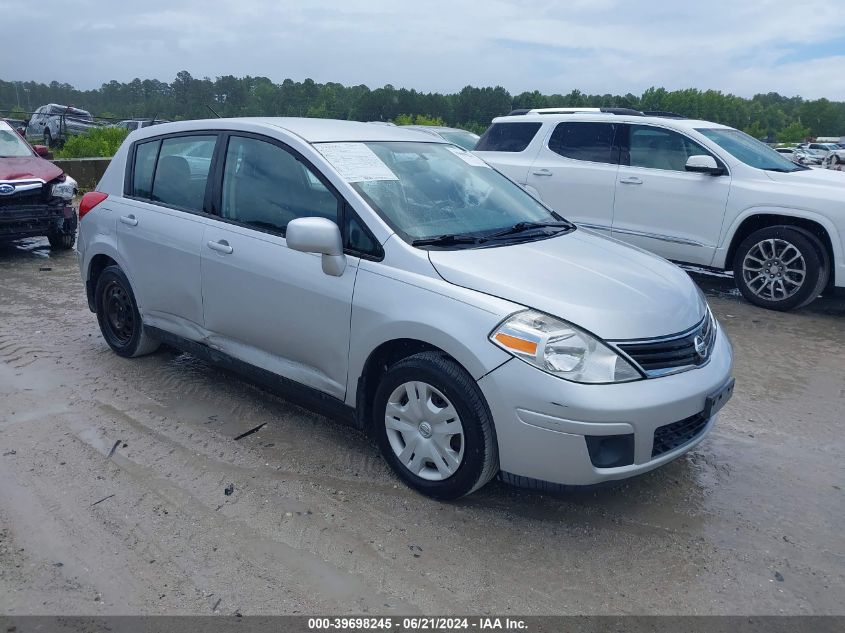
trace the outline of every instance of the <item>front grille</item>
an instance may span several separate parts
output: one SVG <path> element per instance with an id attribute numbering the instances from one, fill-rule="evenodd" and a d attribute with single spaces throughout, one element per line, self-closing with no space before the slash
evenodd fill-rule
<path id="1" fill-rule="evenodd" d="M 653 458 L 680 447 L 690 442 L 703 432 L 709 419 L 702 412 L 676 422 L 659 427 L 655 430 L 652 453 Z"/>
<path id="2" fill-rule="evenodd" d="M 645 373 L 649 377 L 656 377 L 703 365 L 709 358 L 715 340 L 716 330 L 715 321 L 709 312 L 698 325 L 683 333 L 652 340 L 632 341 L 615 343 L 617 347 L 631 358 Z"/>
<path id="3" fill-rule="evenodd" d="M 42 197 L 44 186 L 38 188 L 24 191 L 16 191 L 10 195 L 0 195 L 0 210 L 5 209 L 16 209 L 22 206 L 46 203 L 47 201 Z"/>

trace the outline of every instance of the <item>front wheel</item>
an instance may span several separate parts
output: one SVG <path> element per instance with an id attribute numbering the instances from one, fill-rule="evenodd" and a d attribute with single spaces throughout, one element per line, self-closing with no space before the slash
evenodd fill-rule
<path id="1" fill-rule="evenodd" d="M 96 314 L 104 338 L 113 351 L 122 357 L 135 357 L 151 353 L 159 347 L 159 342 L 144 332 L 142 320 L 129 281 L 119 266 L 113 265 L 105 268 L 98 279 L 95 292 Z"/>
<path id="2" fill-rule="evenodd" d="M 389 368 L 381 380 L 375 395 L 373 429 L 385 459 L 404 482 L 421 493 L 442 500 L 455 499 L 470 493 L 486 484 L 499 471 L 492 418 L 478 386 L 469 374 L 442 352 L 422 352 L 399 361 Z"/>
<path id="3" fill-rule="evenodd" d="M 75 243 L 77 226 L 78 222 L 75 214 L 69 218 L 65 218 L 62 222 L 61 227 L 49 234 L 48 237 L 51 249 L 56 251 L 72 249 Z"/>
<path id="4" fill-rule="evenodd" d="M 757 230 L 746 238 L 737 249 L 734 259 L 734 276 L 739 290 L 748 301 L 758 306 L 775 310 L 786 311 L 805 306 L 817 298 L 828 283 L 830 272 L 825 251 L 818 239 L 810 232 L 798 227 L 784 226 L 774 226 Z"/>

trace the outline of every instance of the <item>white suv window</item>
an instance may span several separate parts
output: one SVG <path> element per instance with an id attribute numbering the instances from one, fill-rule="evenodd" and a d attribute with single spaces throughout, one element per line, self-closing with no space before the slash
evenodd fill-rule
<path id="1" fill-rule="evenodd" d="M 630 125 L 628 151 L 630 166 L 657 169 L 677 171 L 684 171 L 688 158 L 694 155 L 713 155 L 699 144 L 683 135 L 671 130 L 645 125 Z"/>
<path id="2" fill-rule="evenodd" d="M 493 124 L 478 141 L 474 151 L 522 152 L 526 149 L 542 126 L 541 122 L 502 122 Z"/>
<path id="3" fill-rule="evenodd" d="M 614 136 L 616 127 L 613 123 L 595 122 L 565 122 L 557 125 L 547 144 L 550 150 L 560 155 L 571 159 L 594 162 L 615 164 L 617 160 L 617 154 L 614 150 Z"/>

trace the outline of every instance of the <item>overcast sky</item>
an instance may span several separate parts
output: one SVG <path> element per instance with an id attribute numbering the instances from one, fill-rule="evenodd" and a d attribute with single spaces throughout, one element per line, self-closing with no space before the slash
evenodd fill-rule
<path id="1" fill-rule="evenodd" d="M 536 89 L 546 93 L 566 93 L 576 88 L 589 93 L 638 94 L 650 86 L 712 88 L 745 96 L 772 91 L 791 96 L 845 100 L 845 0 L 710 0 L 698 2 L 642 2 L 627 0 L 569 0 L 557 2 L 432 0 L 403 2 L 383 0 L 227 0 L 38 0 L 36 12 L 18 0 L 0 0 L 0 15 L 18 15 L 23 28 L 10 30 L 8 19 L 0 42 L 0 78 L 7 80 L 65 81 L 81 88 L 95 88 L 112 79 L 128 81 L 136 77 L 172 81 L 178 71 L 186 68 L 194 77 L 232 75 L 266 76 L 279 83 L 286 78 L 381 86 L 388 84 L 426 91 L 453 92 L 466 85 L 485 86 L 502 85 L 512 93 Z"/>

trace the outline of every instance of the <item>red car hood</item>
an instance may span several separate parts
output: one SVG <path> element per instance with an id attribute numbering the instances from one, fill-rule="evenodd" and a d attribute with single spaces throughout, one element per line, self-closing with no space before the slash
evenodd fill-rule
<path id="1" fill-rule="evenodd" d="M 29 157 L 0 157 L 0 181 L 35 179 L 39 179 L 48 182 L 60 176 L 64 172 L 52 162 L 36 156 Z"/>

